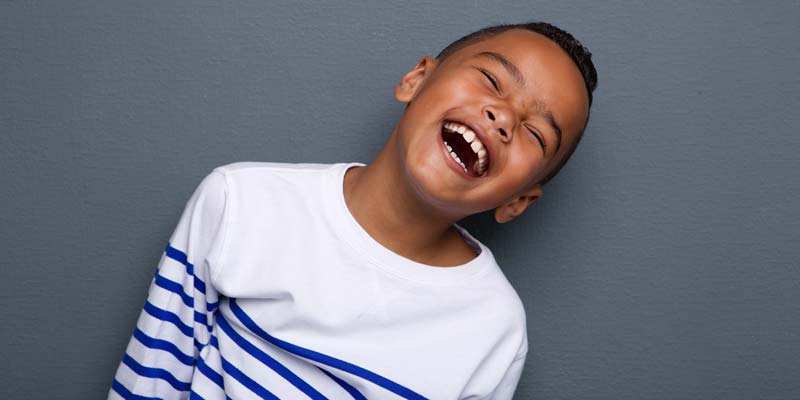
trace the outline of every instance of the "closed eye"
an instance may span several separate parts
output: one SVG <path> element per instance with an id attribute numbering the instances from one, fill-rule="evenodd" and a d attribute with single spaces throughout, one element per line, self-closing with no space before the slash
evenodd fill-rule
<path id="1" fill-rule="evenodd" d="M 481 73 L 487 77 L 497 91 L 500 92 L 500 90 L 496 80 L 492 77 L 489 73 L 482 69 L 480 69 Z"/>
<path id="2" fill-rule="evenodd" d="M 539 141 L 544 153 L 546 153 L 546 152 L 547 147 L 546 144 L 538 134 L 534 130 L 530 129 L 528 129 L 536 138 Z"/>
<path id="3" fill-rule="evenodd" d="M 498 83 L 493 77 L 493 76 L 483 69 L 479 68 L 480 72 L 488 79 L 497 91 L 499 94 L 500 90 Z M 543 153 L 546 153 L 547 149 L 547 145 L 539 134 L 537 134 L 535 130 L 528 128 L 528 129 L 536 138 L 539 142 L 543 150 Z"/>

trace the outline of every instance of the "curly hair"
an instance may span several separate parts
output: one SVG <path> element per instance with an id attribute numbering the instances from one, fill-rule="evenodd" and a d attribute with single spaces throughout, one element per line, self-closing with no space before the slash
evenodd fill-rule
<path id="1" fill-rule="evenodd" d="M 506 31 L 513 29 L 522 29 L 541 34 L 560 46 L 569 56 L 578 68 L 583 78 L 587 91 L 590 109 L 593 98 L 593 92 L 597 86 L 597 72 L 591 59 L 592 53 L 569 33 L 547 22 L 529 22 L 518 24 L 504 24 L 487 27 L 466 35 L 449 44 L 436 56 L 436 60 L 441 62 L 460 49 L 467 46 L 489 38 Z M 578 134 L 576 139 L 557 166 L 545 177 L 539 183 L 544 185 L 558 173 L 574 152 L 583 135 L 588 119 L 588 114 L 586 122 Z"/>

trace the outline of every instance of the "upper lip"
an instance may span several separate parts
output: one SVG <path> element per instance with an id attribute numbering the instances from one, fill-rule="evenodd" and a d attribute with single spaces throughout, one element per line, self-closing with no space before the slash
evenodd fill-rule
<path id="1" fill-rule="evenodd" d="M 451 121 L 464 125 L 470 128 L 476 135 L 483 145 L 487 152 L 488 158 L 488 166 L 491 167 L 494 161 L 493 145 L 488 137 L 485 132 L 480 125 L 475 123 L 462 120 L 452 119 Z"/>

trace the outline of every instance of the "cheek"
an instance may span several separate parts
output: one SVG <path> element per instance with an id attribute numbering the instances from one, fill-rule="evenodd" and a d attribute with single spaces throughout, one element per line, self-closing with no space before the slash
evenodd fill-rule
<path id="1" fill-rule="evenodd" d="M 432 85 L 430 89 L 428 99 L 431 106 L 447 104 L 453 107 L 464 106 L 473 103 L 479 99 L 478 95 L 480 92 L 476 90 L 475 84 L 468 79 L 458 76 L 455 76 L 440 80 Z"/>
<path id="2" fill-rule="evenodd" d="M 451 92 L 454 100 L 458 101 L 461 104 L 474 104 L 479 105 L 481 103 L 486 101 L 485 93 L 485 89 L 472 80 L 468 79 L 461 79 L 456 82 L 453 82 Z"/>
<path id="3" fill-rule="evenodd" d="M 515 182 L 526 182 L 534 178 L 546 167 L 546 163 L 543 157 L 542 152 L 535 138 L 533 138 L 534 143 L 526 143 L 515 148 L 509 153 L 508 162 L 506 168 L 508 173 Z M 526 142 L 530 142 L 529 138 L 523 138 Z"/>

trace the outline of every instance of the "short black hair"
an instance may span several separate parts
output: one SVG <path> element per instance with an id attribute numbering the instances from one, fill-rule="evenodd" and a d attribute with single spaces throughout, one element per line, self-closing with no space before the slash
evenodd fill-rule
<path id="1" fill-rule="evenodd" d="M 593 98 L 592 94 L 597 86 L 597 72 L 591 59 L 592 53 L 569 33 L 547 22 L 530 22 L 518 24 L 504 24 L 487 27 L 468 34 L 458 39 L 447 46 L 436 56 L 436 60 L 441 63 L 449 56 L 462 48 L 512 29 L 522 29 L 541 34 L 557 44 L 568 54 L 580 71 L 584 81 L 588 96 L 590 111 Z M 544 178 L 539 183 L 543 185 L 556 175 L 571 156 L 575 150 L 582 137 L 588 121 L 588 113 L 586 122 L 578 134 L 576 139 L 558 165 Z"/>

